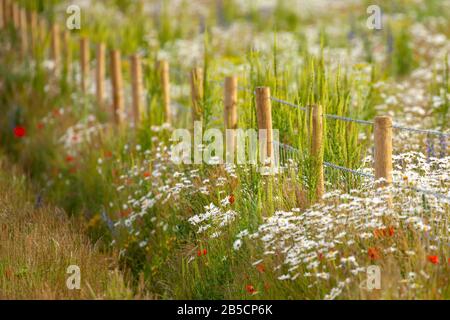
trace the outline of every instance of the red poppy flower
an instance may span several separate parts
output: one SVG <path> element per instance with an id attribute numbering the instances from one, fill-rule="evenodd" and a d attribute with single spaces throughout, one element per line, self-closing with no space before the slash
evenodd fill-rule
<path id="1" fill-rule="evenodd" d="M 391 236 L 391 237 L 395 234 L 395 230 L 393 226 L 390 226 L 388 229 L 389 236 Z"/>
<path id="2" fill-rule="evenodd" d="M 373 231 L 375 238 L 383 237 L 382 236 L 383 234 L 381 229 L 376 229 Z"/>
<path id="3" fill-rule="evenodd" d="M 112 156 L 112 152 L 110 151 L 105 151 L 104 153 L 104 157 L 107 158 L 111 158 Z"/>
<path id="4" fill-rule="evenodd" d="M 431 262 L 433 264 L 437 264 L 439 263 L 439 259 L 438 256 L 434 255 L 429 255 L 427 258 L 429 262 Z"/>
<path id="5" fill-rule="evenodd" d="M 143 175 L 146 179 L 147 178 L 151 176 L 151 173 L 149 172 L 144 172 Z"/>
<path id="6" fill-rule="evenodd" d="M 375 238 L 378 238 L 390 236 L 390 237 L 394 236 L 395 232 L 395 230 L 393 226 L 391 226 L 386 229 L 376 229 L 374 230 L 374 234 Z"/>
<path id="7" fill-rule="evenodd" d="M 70 163 L 74 161 L 75 159 L 73 156 L 69 155 L 66 157 L 66 162 Z"/>
<path id="8" fill-rule="evenodd" d="M 232 193 L 229 197 L 229 202 L 231 205 L 234 204 L 235 200 L 235 197 Z"/>
<path id="9" fill-rule="evenodd" d="M 264 264 L 261 263 L 257 265 L 256 268 L 260 273 L 264 273 L 265 272 L 265 268 Z"/>
<path id="10" fill-rule="evenodd" d="M 24 127 L 20 126 L 16 126 L 13 131 L 15 136 L 18 138 L 21 138 L 25 136 L 26 134 L 26 129 Z"/>
<path id="11" fill-rule="evenodd" d="M 380 255 L 377 249 L 373 247 L 372 247 L 368 249 L 368 255 L 371 260 L 376 260 L 380 258 Z"/>
<path id="12" fill-rule="evenodd" d="M 207 249 L 199 249 L 197 253 L 197 256 L 200 257 L 203 255 L 204 257 L 207 253 Z"/>
<path id="13" fill-rule="evenodd" d="M 39 124 L 38 122 L 36 126 L 37 128 L 37 129 L 41 130 L 42 129 L 46 126 L 41 122 L 39 122 Z"/>
<path id="14" fill-rule="evenodd" d="M 246 291 L 250 294 L 254 294 L 256 291 L 254 287 L 255 286 L 248 284 L 250 285 L 246 285 Z"/>

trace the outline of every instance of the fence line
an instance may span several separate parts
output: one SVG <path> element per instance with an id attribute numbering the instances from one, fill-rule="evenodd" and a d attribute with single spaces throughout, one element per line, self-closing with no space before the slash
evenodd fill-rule
<path id="1" fill-rule="evenodd" d="M 316 160 L 320 165 L 320 172 L 324 166 L 342 171 L 369 178 L 385 178 L 389 185 L 392 177 L 390 168 L 392 164 L 392 141 L 391 130 L 395 129 L 431 135 L 438 135 L 442 138 L 450 136 L 450 134 L 434 130 L 419 129 L 393 124 L 389 117 L 377 117 L 389 120 L 389 125 L 381 126 L 375 121 L 371 121 L 330 114 L 323 114 L 319 111 L 322 106 L 301 106 L 275 97 L 271 98 L 269 88 L 263 87 L 258 88 L 254 91 L 243 87 L 238 87 L 238 90 L 248 90 L 255 95 L 259 112 L 258 127 L 271 131 L 272 126 L 270 100 L 285 105 L 307 112 L 315 107 L 316 120 L 313 124 L 313 141 L 318 142 L 313 144 L 311 152 L 315 155 Z M 321 141 L 323 134 L 323 126 L 319 124 L 322 117 L 367 125 L 373 125 L 377 142 L 375 148 L 379 155 L 379 161 L 375 165 L 376 173 L 378 168 L 378 175 L 373 176 L 362 172 L 323 161 L 323 155 Z M 115 122 L 120 123 L 124 107 L 123 102 L 121 64 L 120 51 L 113 50 L 111 56 L 111 63 L 114 109 Z M 202 86 L 203 81 L 201 69 L 197 68 L 192 70 L 190 76 L 194 121 L 200 114 L 200 102 L 203 95 Z M 165 63 L 160 63 L 158 67 L 161 74 L 161 81 L 163 85 L 166 120 L 170 120 L 169 104 L 170 104 L 169 76 L 168 64 L 166 68 L 160 68 Z M 85 38 L 80 38 L 81 44 L 80 50 L 82 75 L 82 91 L 86 91 L 87 73 L 85 69 L 89 64 L 89 42 Z M 59 30 L 54 23 L 52 30 L 52 57 L 57 63 L 59 60 Z M 423 190 L 418 188 L 408 187 L 409 189 L 429 194 L 444 199 L 450 199 L 446 196 L 429 190 Z M 292 146 L 280 144 L 279 145 L 291 151 L 300 152 Z M 25 25 L 14 23 L 15 29 L 21 29 Z M 271 147 L 272 143 L 269 143 L 267 153 L 271 156 L 272 152 Z M 321 184 L 317 188 L 323 188 L 323 179 L 318 179 Z M 269 92 L 269 94 L 263 95 L 262 92 Z M 317 191 L 320 199 L 321 192 Z M 20 35 L 24 38 L 24 31 Z M 15 22 L 14 15 L 11 20 Z M 25 42 L 21 41 L 23 46 Z"/>
<path id="2" fill-rule="evenodd" d="M 348 117 L 341 116 L 329 114 L 325 114 L 324 116 L 330 119 L 341 120 L 343 121 L 357 123 L 365 125 L 374 125 L 374 122 L 372 121 L 365 120 L 355 119 Z"/>
<path id="3" fill-rule="evenodd" d="M 324 161 L 324 166 L 327 167 L 355 174 L 361 176 L 374 179 L 376 177 L 373 175 L 367 174 L 360 171 L 348 168 Z M 294 147 L 283 143 L 277 142 L 275 143 L 281 147 L 281 148 L 285 149 L 289 152 L 295 153 L 296 154 L 300 154 L 300 150 Z"/>
<path id="4" fill-rule="evenodd" d="M 279 99 L 275 97 L 271 97 L 271 101 L 272 100 L 279 103 L 295 108 L 299 109 L 306 112 L 308 111 L 308 108 L 297 105 L 298 104 L 291 103 L 287 101 L 280 99 Z"/>
<path id="5" fill-rule="evenodd" d="M 450 133 L 447 133 L 435 130 L 420 129 L 408 127 L 396 124 L 393 124 L 392 128 L 400 130 L 426 134 L 442 136 L 446 137 L 450 137 Z M 349 117 L 342 116 L 331 114 L 324 114 L 324 117 L 331 119 L 340 120 L 344 121 L 357 123 L 365 125 L 374 125 L 374 121 L 356 119 Z M 308 111 L 308 108 L 274 97 L 271 97 L 271 100 L 285 105 L 305 111 Z"/>
<path id="6" fill-rule="evenodd" d="M 395 124 L 393 124 L 393 128 L 395 129 L 412 132 L 449 137 L 450 133 L 445 133 L 440 131 L 434 130 L 421 129 L 413 128 Z M 372 121 L 358 119 L 342 116 L 330 114 L 325 114 L 322 116 L 332 119 L 339 120 L 367 125 L 372 125 L 375 123 Z M 304 111 L 308 111 L 307 107 L 302 106 L 275 97 L 271 97 L 271 100 L 294 108 L 297 108 Z M 55 33 L 59 34 L 59 29 L 57 25 L 52 26 L 57 30 L 52 30 L 54 34 L 54 42 L 58 38 Z M 55 60 L 59 60 L 58 48 L 56 43 L 54 50 Z M 23 27 L 22 26 L 18 23 L 13 25 L 18 29 Z M 239 86 L 238 89 L 241 90 L 250 90 L 250 89 Z M 6 25 L 7 19 L 3 19 L 3 27 Z M 87 50 L 81 50 L 83 57 Z M 178 73 L 182 73 L 177 70 L 172 70 Z M 82 68 L 86 66 L 83 63 Z M 218 82 L 214 80 L 210 82 Z M 13 22 L 15 17 L 13 15 Z M 14 5 L 18 6 L 15 2 Z M 16 8 L 18 12 L 19 8 Z M 29 15 L 33 17 L 33 14 Z M 82 42 L 85 39 L 81 39 Z M 221 83 L 222 87 L 224 85 Z"/>
<path id="7" fill-rule="evenodd" d="M 406 186 L 401 184 L 397 182 L 393 182 L 393 185 L 399 188 L 410 190 L 421 193 L 433 196 L 439 199 L 445 200 L 450 202 L 450 197 L 444 194 L 438 193 L 434 191 L 415 187 Z M 328 162 L 324 162 L 324 166 L 338 170 L 374 180 L 375 176 L 374 175 L 362 172 L 360 170 L 356 170 L 341 166 Z M 277 142 L 278 145 L 284 149 L 288 150 L 288 151 L 293 153 L 300 154 L 300 150 L 292 146 L 283 143 Z"/>
<path id="8" fill-rule="evenodd" d="M 417 192 L 433 196 L 439 199 L 445 200 L 446 202 L 450 203 L 450 196 L 447 196 L 443 194 L 437 193 L 433 191 L 415 187 L 411 187 L 402 185 L 397 183 L 394 185 L 403 189 L 411 190 Z"/>
<path id="9" fill-rule="evenodd" d="M 447 133 L 435 130 L 421 129 L 413 128 L 400 125 L 394 123 L 392 128 L 405 131 L 420 133 L 424 134 L 437 135 L 443 137 L 450 137 L 450 133 Z M 323 114 L 323 116 L 329 119 L 339 120 L 343 121 L 356 123 L 364 125 L 374 125 L 374 121 L 365 120 L 331 114 Z M 271 96 L 270 99 L 275 102 L 301 110 L 306 112 L 310 111 L 308 107 L 303 106 L 275 97 Z M 189 71 L 183 72 L 179 69 L 171 68 L 171 72 L 173 72 L 179 77 L 189 77 Z M 255 94 L 255 91 L 247 87 L 242 86 L 238 86 L 238 91 L 246 91 Z M 223 81 L 215 80 L 208 80 L 208 82 L 216 84 L 223 88 L 224 86 Z M 167 63 L 166 61 L 162 61 L 163 63 Z M 164 83 L 168 81 L 163 81 Z"/>
<path id="10" fill-rule="evenodd" d="M 433 135 L 437 135 L 443 137 L 450 137 L 450 133 L 447 133 L 435 130 L 424 129 L 420 129 L 399 125 L 394 123 L 392 128 L 400 130 L 419 133 Z M 333 114 L 323 114 L 323 116 L 329 119 L 340 120 L 348 122 L 352 122 L 365 125 L 374 125 L 374 121 L 364 120 L 360 119 L 356 119 L 349 117 L 341 116 Z M 270 99 L 275 102 L 294 108 L 299 109 L 303 111 L 308 112 L 309 108 L 281 99 L 272 96 Z M 250 88 L 239 86 L 239 90 L 243 91 L 247 91 L 255 93 Z M 215 80 L 209 80 L 213 83 L 216 83 L 221 86 L 223 86 L 223 82 Z"/>
<path id="11" fill-rule="evenodd" d="M 403 126 L 394 124 L 393 127 L 394 129 L 398 129 L 400 130 L 413 132 L 431 135 L 436 135 L 444 137 L 450 137 L 450 133 L 446 133 L 439 131 L 435 130 L 419 129 L 408 127 Z"/>
<path id="12" fill-rule="evenodd" d="M 328 162 L 324 162 L 324 166 L 328 167 L 342 171 L 354 174 L 360 176 L 372 179 L 375 179 L 375 176 L 370 174 L 365 173 L 357 170 L 351 169 L 341 166 Z"/>

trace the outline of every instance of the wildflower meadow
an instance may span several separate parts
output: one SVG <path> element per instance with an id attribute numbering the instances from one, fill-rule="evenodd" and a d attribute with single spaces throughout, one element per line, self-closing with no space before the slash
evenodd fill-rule
<path id="1" fill-rule="evenodd" d="M 301 300 L 450 300 L 450 0 L 210 0 L 0 0 L 0 299 Z"/>

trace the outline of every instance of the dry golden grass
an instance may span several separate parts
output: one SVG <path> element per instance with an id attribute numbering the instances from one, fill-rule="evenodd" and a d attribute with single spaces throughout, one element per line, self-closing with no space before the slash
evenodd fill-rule
<path id="1" fill-rule="evenodd" d="M 25 177 L 16 170 L 6 165 L 4 159 L 0 158 L 0 299 L 125 299 L 150 298 L 142 294 L 137 294 L 131 290 L 126 279 L 117 268 L 118 262 L 117 255 L 101 253 L 97 247 L 92 245 L 89 240 L 83 233 L 82 224 L 75 221 L 57 208 L 45 206 L 36 210 L 33 198 L 25 183 Z M 81 290 L 69 290 L 66 285 L 66 280 L 71 275 L 66 273 L 69 265 L 76 265 L 80 267 L 81 275 Z"/>

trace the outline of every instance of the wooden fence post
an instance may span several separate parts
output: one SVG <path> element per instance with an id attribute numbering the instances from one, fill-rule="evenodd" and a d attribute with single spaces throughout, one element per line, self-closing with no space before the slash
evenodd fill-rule
<path id="1" fill-rule="evenodd" d="M 47 44 L 45 43 L 47 40 L 47 22 L 43 17 L 39 17 L 38 19 L 38 23 L 39 41 L 42 45 Z"/>
<path id="2" fill-rule="evenodd" d="M 31 49 L 34 55 L 37 46 L 38 40 L 37 42 L 38 28 L 38 21 L 37 12 L 35 11 L 31 11 L 30 16 L 30 41 Z"/>
<path id="3" fill-rule="evenodd" d="M 72 44 L 72 40 L 70 35 L 70 31 L 66 30 L 65 29 L 63 33 L 64 53 L 64 65 L 67 79 L 71 80 L 72 78 L 72 68 L 73 54 L 72 49 L 73 51 Z"/>
<path id="4" fill-rule="evenodd" d="M 163 120 L 167 123 L 171 124 L 172 122 L 171 102 L 170 91 L 170 81 L 169 68 L 169 64 L 166 60 L 162 60 L 158 62 L 158 70 L 159 68 L 161 87 L 163 100 L 164 112 L 165 119 Z"/>
<path id="5" fill-rule="evenodd" d="M 132 97 L 132 103 L 133 119 L 135 126 L 137 126 L 143 113 L 143 105 L 142 101 L 143 95 L 142 66 L 140 57 L 136 54 L 131 56 L 131 63 Z"/>
<path id="6" fill-rule="evenodd" d="M 385 181 L 377 185 L 380 187 L 388 186 L 392 184 L 392 172 L 393 168 L 392 159 L 392 118 L 388 116 L 377 116 L 375 119 L 374 132 L 375 152 L 374 159 L 375 179 L 378 180 L 383 178 Z"/>
<path id="7" fill-rule="evenodd" d="M 80 39 L 80 60 L 81 82 L 81 88 L 82 92 L 86 94 L 88 89 L 89 83 L 89 76 L 90 70 L 89 66 L 90 58 L 90 53 L 89 40 L 85 37 L 84 37 Z"/>
<path id="8" fill-rule="evenodd" d="M 270 160 L 272 166 L 273 162 L 273 140 L 272 117 L 272 112 L 271 101 L 270 88 L 266 87 L 257 87 L 255 91 L 256 93 L 256 108 L 258 127 L 261 130 L 266 130 L 266 144 L 267 142 L 266 159 L 271 159 Z M 265 159 L 260 159 L 264 161 Z"/>
<path id="9" fill-rule="evenodd" d="M 9 26 L 11 23 L 12 18 L 11 11 L 11 5 L 10 0 L 3 0 L 2 6 L 3 4 L 3 11 L 2 9 L 3 15 L 3 23 L 5 28 L 9 27 Z"/>
<path id="10" fill-rule="evenodd" d="M 28 51 L 28 33 L 27 16 L 27 12 L 24 8 L 20 9 L 20 31 L 21 47 L 21 51 L 22 57 L 25 57 Z"/>
<path id="11" fill-rule="evenodd" d="M 11 24 L 12 16 L 12 11 L 10 0 L 4 0 L 3 5 L 3 15 L 4 23 L 5 27 L 7 27 Z"/>
<path id="12" fill-rule="evenodd" d="M 3 0 L 1 1 L 2 9 L 2 15 L 3 27 L 6 28 L 8 27 L 9 19 L 8 13 L 9 9 L 9 7 L 8 0 Z"/>
<path id="13" fill-rule="evenodd" d="M 121 55 L 119 50 L 113 50 L 111 53 L 111 67 L 112 73 L 113 107 L 113 116 L 116 124 L 119 125 L 122 123 L 122 119 L 124 110 L 123 83 L 121 67 Z"/>
<path id="14" fill-rule="evenodd" d="M 16 30 L 19 29 L 20 25 L 20 18 L 19 7 L 18 3 L 14 2 L 12 4 L 12 17 L 13 25 Z"/>
<path id="15" fill-rule="evenodd" d="M 192 109 L 192 118 L 193 122 L 202 120 L 202 115 L 203 91 L 203 71 L 200 67 L 196 67 L 191 71 L 190 76 L 191 91 Z"/>
<path id="16" fill-rule="evenodd" d="M 64 71 L 65 69 L 68 75 L 70 70 L 70 65 L 72 61 L 72 51 L 70 45 L 70 33 L 68 30 L 64 30 L 62 34 L 63 45 L 64 65 Z"/>
<path id="17" fill-rule="evenodd" d="M 236 133 L 235 131 L 238 127 L 237 100 L 238 102 L 238 80 L 236 76 L 226 77 L 224 83 L 224 121 L 226 148 L 226 158 L 228 163 L 234 163 L 234 157 L 236 150 Z M 233 130 L 228 132 L 227 129 Z"/>
<path id="18" fill-rule="evenodd" d="M 321 105 L 312 105 L 312 137 L 311 152 L 313 164 L 313 174 L 315 175 L 316 189 L 315 191 L 316 199 L 320 200 L 323 196 L 325 191 L 324 180 L 324 153 L 323 138 L 324 134 L 323 129 L 323 110 Z"/>
<path id="19" fill-rule="evenodd" d="M 60 56 L 60 30 L 59 25 L 55 24 L 52 25 L 51 48 L 51 57 L 55 64 L 55 70 L 59 70 Z"/>
<path id="20" fill-rule="evenodd" d="M 4 9 L 5 3 L 4 5 L 4 0 L 0 0 L 0 29 L 4 29 L 6 25 L 4 17 Z"/>
<path id="21" fill-rule="evenodd" d="M 105 87 L 105 64 L 106 46 L 104 43 L 100 43 L 97 45 L 96 70 L 96 93 L 97 103 L 101 109 L 104 107 Z"/>

